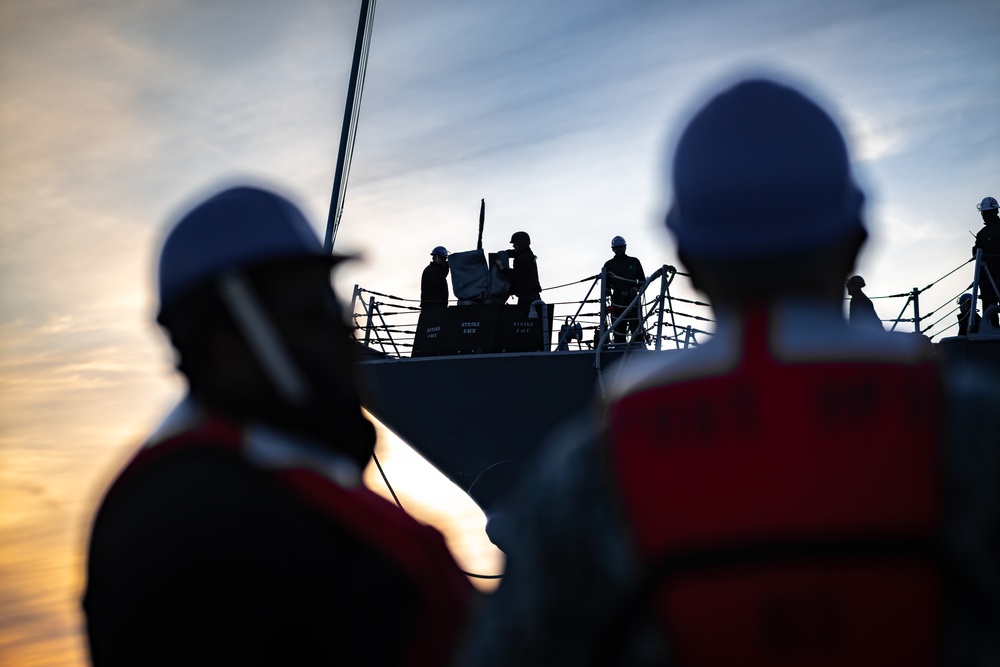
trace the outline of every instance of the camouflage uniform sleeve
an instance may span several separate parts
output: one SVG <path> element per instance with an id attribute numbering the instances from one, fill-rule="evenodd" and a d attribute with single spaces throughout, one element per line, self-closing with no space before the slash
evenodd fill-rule
<path id="1" fill-rule="evenodd" d="M 591 663 L 610 639 L 610 629 L 639 576 L 610 498 L 593 433 L 586 419 L 578 419 L 553 440 L 538 464 L 520 486 L 512 508 L 513 538 L 508 546 L 506 573 L 501 585 L 485 603 L 460 662 L 461 666 L 511 665 L 585 665 Z M 650 653 L 649 664 L 663 664 L 662 646 L 647 622 L 644 631 L 631 632 L 619 642 L 633 647 L 633 653 Z M 642 664 L 648 660 L 636 656 L 628 664 Z"/>

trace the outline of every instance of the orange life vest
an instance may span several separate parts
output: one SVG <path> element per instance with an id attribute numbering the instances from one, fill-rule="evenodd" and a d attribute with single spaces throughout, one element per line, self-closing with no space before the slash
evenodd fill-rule
<path id="1" fill-rule="evenodd" d="M 730 372 L 639 390 L 609 406 L 609 457 L 622 507 L 639 556 L 649 569 L 655 609 L 681 665 L 761 664 L 802 665 L 933 665 L 942 647 L 943 592 L 937 550 L 942 524 L 941 408 L 939 375 L 933 362 L 825 361 L 782 363 L 770 351 L 765 313 L 758 313 L 746 324 L 741 358 Z"/>

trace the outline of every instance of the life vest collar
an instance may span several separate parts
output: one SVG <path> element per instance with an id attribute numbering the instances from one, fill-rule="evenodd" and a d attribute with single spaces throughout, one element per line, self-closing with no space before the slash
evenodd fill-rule
<path id="1" fill-rule="evenodd" d="M 314 440 L 259 422 L 239 423 L 220 415 L 188 395 L 171 411 L 143 446 L 147 451 L 162 445 L 168 445 L 184 433 L 204 428 L 212 423 L 229 423 L 239 429 L 241 434 L 240 453 L 247 462 L 261 469 L 272 470 L 309 469 L 344 488 L 356 488 L 362 485 L 362 473 L 360 468 L 349 458 L 330 450 Z"/>
<path id="2" fill-rule="evenodd" d="M 245 458 L 258 467 L 273 470 L 301 468 L 308 468 L 318 473 L 344 488 L 356 488 L 362 484 L 361 470 L 348 458 L 321 447 L 314 443 L 292 436 L 288 433 L 260 423 L 251 423 L 245 428 L 244 451 Z"/>

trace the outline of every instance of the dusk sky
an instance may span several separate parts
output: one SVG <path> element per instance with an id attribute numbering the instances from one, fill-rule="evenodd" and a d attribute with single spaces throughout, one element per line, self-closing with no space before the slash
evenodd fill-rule
<path id="1" fill-rule="evenodd" d="M 869 201 L 870 241 L 858 263 L 870 296 L 896 294 L 928 285 L 966 262 L 981 220 L 975 206 L 985 195 L 1000 196 L 1000 5 L 996 0 L 699 2 L 622 0 L 532 1 L 382 0 L 377 9 L 354 159 L 337 248 L 364 253 L 364 261 L 341 268 L 335 282 L 346 300 L 353 285 L 414 298 L 431 248 L 441 244 L 453 251 L 475 248 L 480 198 L 487 199 L 486 250 L 506 249 L 512 231 L 530 232 L 543 288 L 598 273 L 613 235 L 622 235 L 647 269 L 678 262 L 661 222 L 669 199 L 667 155 L 684 119 L 712 90 L 744 73 L 773 73 L 810 91 L 843 124 Z M 342 0 L 5 1 L 0 2 L 0 665 L 86 665 L 79 600 L 89 523 L 101 493 L 122 462 L 184 390 L 165 338 L 155 325 L 154 266 L 164 226 L 197 197 L 224 183 L 247 181 L 275 186 L 299 203 L 322 235 L 330 199 L 359 4 Z M 463 568 L 493 573 L 503 562 L 482 534 L 483 519 L 472 503 L 397 440 L 382 433 L 379 455 L 406 508 L 443 529 Z M 944 316 L 973 277 L 970 264 L 922 295 L 920 310 Z M 898 316 L 906 300 L 875 300 L 883 320 Z M 951 314 L 932 333 L 952 335 Z M 739 200 L 718 203 L 740 216 Z"/>

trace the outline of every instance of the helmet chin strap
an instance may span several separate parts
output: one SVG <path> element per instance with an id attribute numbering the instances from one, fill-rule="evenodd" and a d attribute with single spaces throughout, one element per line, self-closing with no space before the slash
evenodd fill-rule
<path id="1" fill-rule="evenodd" d="M 219 294 L 266 375 L 286 403 L 293 406 L 304 406 L 309 396 L 309 388 L 281 340 L 274 326 L 250 288 L 245 277 L 241 273 L 234 271 L 226 274 L 219 280 Z"/>

